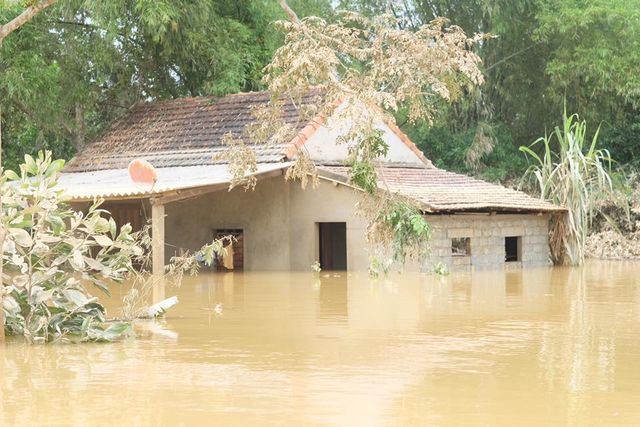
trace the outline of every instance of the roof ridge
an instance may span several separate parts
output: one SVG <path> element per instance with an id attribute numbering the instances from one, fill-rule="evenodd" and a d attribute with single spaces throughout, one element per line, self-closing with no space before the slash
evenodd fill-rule
<path id="1" fill-rule="evenodd" d="M 172 98 L 152 100 L 142 100 L 137 103 L 144 104 L 149 104 L 162 103 L 183 100 L 206 99 L 208 98 L 221 99 L 232 97 L 244 97 L 254 95 L 270 95 L 270 91 L 266 90 L 262 90 L 242 91 L 233 93 L 229 93 L 222 95 L 205 95 L 183 96 L 176 97 Z M 321 88 L 315 87 L 310 87 L 308 91 L 302 96 L 322 90 Z M 284 96 L 287 94 L 285 93 L 279 96 Z"/>
<path id="2" fill-rule="evenodd" d="M 179 102 L 190 102 L 202 100 L 222 100 L 226 98 L 246 97 L 248 96 L 255 95 L 268 94 L 268 91 L 264 90 L 265 91 L 252 91 L 232 93 L 221 95 L 206 95 L 184 96 L 164 99 L 146 100 L 141 100 L 135 103 L 127 110 L 129 111 L 142 106 L 148 106 L 168 104 Z"/>

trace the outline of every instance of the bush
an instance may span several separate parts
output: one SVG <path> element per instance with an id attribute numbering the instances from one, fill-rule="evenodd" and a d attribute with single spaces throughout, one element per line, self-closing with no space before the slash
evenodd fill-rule
<path id="1" fill-rule="evenodd" d="M 107 322 L 105 308 L 87 290 L 92 285 L 107 294 L 110 283 L 133 279 L 133 288 L 127 304 L 133 306 L 132 300 L 137 296 L 143 297 L 152 284 L 152 278 L 134 266 L 148 266 L 151 240 L 147 228 L 133 234 L 130 224 L 122 224 L 119 232 L 115 222 L 107 211 L 100 209 L 101 201 L 95 201 L 86 213 L 74 211 L 64 203 L 65 195 L 57 186 L 57 178 L 64 164 L 63 160 L 52 160 L 50 152 L 41 153 L 35 158 L 26 154 L 19 175 L 11 170 L 4 171 L 0 183 L 2 190 L 2 227 L 6 232 L 2 246 L 2 259 L 5 269 L 0 286 L 7 334 L 23 336 L 28 342 L 75 341 L 112 341 L 131 330 L 131 322 Z M 180 257 L 174 257 L 166 269 L 167 276 L 179 279 L 186 272 L 197 273 L 196 255 L 186 254 Z M 215 255 L 224 253 L 222 238 L 201 248 L 199 254 L 207 264 L 211 264 Z M 131 312 L 130 320 L 140 314 Z"/>
<path id="2" fill-rule="evenodd" d="M 5 328 L 8 334 L 24 336 L 29 342 L 44 342 L 69 338 L 85 341 L 111 340 L 126 331 L 127 324 L 106 324 L 104 307 L 87 290 L 83 283 L 90 283 L 107 293 L 109 281 L 121 282 L 133 268 L 132 260 L 144 253 L 127 225 L 116 234 L 116 225 L 112 218 L 105 217 L 106 212 L 99 209 L 99 202 L 94 203 L 85 214 L 71 210 L 62 202 L 63 194 L 56 186 L 57 176 L 64 164 L 63 160 L 52 161 L 50 153 L 41 154 L 36 158 L 26 155 L 24 164 L 20 166 L 20 175 L 10 170 L 5 171 L 2 177 L 3 226 L 6 233 L 2 251 L 5 274 L 2 279 L 4 298 Z"/>

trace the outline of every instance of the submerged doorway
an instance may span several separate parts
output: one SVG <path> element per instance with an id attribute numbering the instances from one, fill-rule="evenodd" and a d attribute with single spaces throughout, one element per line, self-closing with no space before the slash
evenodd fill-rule
<path id="1" fill-rule="evenodd" d="M 326 223 L 318 223 L 319 229 L 319 255 L 320 267 L 324 270 L 347 270 L 347 253 L 346 230 L 346 222 L 328 222 Z"/>
<path id="2" fill-rule="evenodd" d="M 216 257 L 216 271 L 242 271 L 244 268 L 244 234 L 242 229 L 217 229 L 214 233 L 214 239 L 220 239 L 224 238 L 223 244 L 226 250 L 225 254 Z"/>

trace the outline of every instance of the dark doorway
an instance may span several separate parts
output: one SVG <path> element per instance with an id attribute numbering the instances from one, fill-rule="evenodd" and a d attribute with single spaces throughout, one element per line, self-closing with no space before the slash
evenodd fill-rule
<path id="1" fill-rule="evenodd" d="M 319 223 L 319 243 L 320 265 L 323 270 L 347 270 L 347 255 L 346 232 L 346 223 L 342 222 L 332 222 L 330 223 Z"/>
<path id="2" fill-rule="evenodd" d="M 509 237 L 505 237 L 505 262 L 514 262 L 521 261 L 521 237 L 511 236 Z"/>
<path id="3" fill-rule="evenodd" d="M 215 239 L 219 239 L 224 238 L 223 244 L 226 250 L 226 253 L 216 258 L 216 271 L 235 271 L 244 269 L 244 237 L 242 229 L 216 229 L 214 235 Z"/>

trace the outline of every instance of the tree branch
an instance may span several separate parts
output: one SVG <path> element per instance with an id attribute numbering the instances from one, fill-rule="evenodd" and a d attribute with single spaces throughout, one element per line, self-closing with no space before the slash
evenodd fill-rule
<path id="1" fill-rule="evenodd" d="M 492 69 L 493 68 L 503 63 L 516 56 L 521 54 L 538 45 L 542 43 L 543 42 L 536 42 L 526 47 L 507 56 L 501 59 L 489 66 L 485 69 L 485 73 Z"/>
<path id="2" fill-rule="evenodd" d="M 74 21 L 60 20 L 49 20 L 46 22 L 56 25 L 78 26 L 92 29 L 96 29 L 100 28 L 98 26 L 86 23 Z"/>
<path id="3" fill-rule="evenodd" d="M 6 37 L 11 33 L 19 28 L 34 17 L 43 10 L 56 2 L 56 0 L 42 0 L 37 3 L 27 8 L 19 15 L 5 25 L 0 26 L 0 45 Z"/>
<path id="4" fill-rule="evenodd" d="M 290 21 L 295 24 L 299 24 L 300 23 L 300 19 L 299 18 L 295 12 L 288 4 L 286 0 L 279 0 L 280 5 L 288 16 Z"/>

